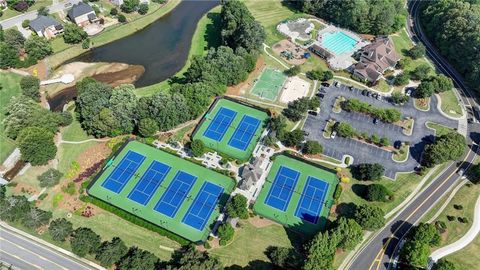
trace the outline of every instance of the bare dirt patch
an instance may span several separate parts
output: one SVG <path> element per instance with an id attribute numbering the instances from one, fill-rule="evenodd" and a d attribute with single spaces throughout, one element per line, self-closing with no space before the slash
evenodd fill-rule
<path id="1" fill-rule="evenodd" d="M 81 158 L 77 159 L 80 166 L 80 171 L 82 171 L 92 166 L 105 158 L 111 153 L 111 149 L 107 146 L 105 141 L 105 143 L 96 144 L 91 146 L 84 151 L 80 156 Z"/>
<path id="2" fill-rule="evenodd" d="M 286 39 L 284 39 L 273 45 L 272 48 L 273 52 L 279 56 L 289 64 L 298 65 L 304 64 L 307 60 L 304 56 L 304 55 L 307 51 L 299 46 L 290 41 Z"/>
<path id="3" fill-rule="evenodd" d="M 254 81 L 260 74 L 265 66 L 264 60 L 263 57 L 259 57 L 256 63 L 256 65 L 254 69 L 249 75 L 247 79 L 243 82 L 234 86 L 231 86 L 227 88 L 226 94 L 228 95 L 232 95 L 239 96 L 243 94 L 254 85 Z"/>
<path id="4" fill-rule="evenodd" d="M 17 184 L 13 190 L 13 194 L 27 194 L 32 195 L 38 192 L 38 190 L 34 187 L 28 184 L 21 182 L 19 183 L 17 183 Z"/>
<path id="5" fill-rule="evenodd" d="M 256 217 L 251 218 L 250 217 L 248 221 L 249 221 L 254 227 L 261 228 L 276 224 L 275 222 L 265 218 L 261 218 L 258 216 L 254 216 Z"/>
<path id="6" fill-rule="evenodd" d="M 305 96 L 307 95 L 310 88 L 310 83 L 296 76 L 292 77 L 288 77 L 283 87 L 283 90 L 280 99 L 280 101 L 286 104 L 290 102 Z"/>

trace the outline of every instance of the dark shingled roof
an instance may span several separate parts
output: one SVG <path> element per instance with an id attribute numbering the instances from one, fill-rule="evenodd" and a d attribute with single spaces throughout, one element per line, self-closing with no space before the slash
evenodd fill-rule
<path id="1" fill-rule="evenodd" d="M 57 30 L 61 24 L 53 18 L 49 16 L 45 16 L 41 15 L 35 19 L 30 22 L 29 25 L 30 28 L 37 32 L 42 31 L 46 28 L 53 25 Z"/>
<path id="2" fill-rule="evenodd" d="M 94 11 L 92 7 L 89 5 L 82 2 L 78 2 L 80 3 L 73 5 L 73 6 L 68 12 L 68 17 L 73 20 L 75 18 L 80 16 L 91 12 Z"/>

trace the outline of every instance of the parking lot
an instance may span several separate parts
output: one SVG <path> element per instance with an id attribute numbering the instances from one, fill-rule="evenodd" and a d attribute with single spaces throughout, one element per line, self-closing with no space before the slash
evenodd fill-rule
<path id="1" fill-rule="evenodd" d="M 303 130 L 308 134 L 306 139 L 319 141 L 324 146 L 324 154 L 341 161 L 345 154 L 354 157 L 354 164 L 365 163 L 380 163 L 386 168 L 385 176 L 394 179 L 397 172 L 408 172 L 413 171 L 416 166 L 418 166 L 425 143 L 433 138 L 434 131 L 426 127 L 426 122 L 431 121 L 453 128 L 457 128 L 459 122 L 443 117 L 438 110 L 436 104 L 437 100 L 432 97 L 431 109 L 427 112 L 416 110 L 411 100 L 403 106 L 395 106 L 389 102 L 387 98 L 382 98 L 378 99 L 371 96 L 363 95 L 362 90 L 342 85 L 337 86 L 324 87 L 321 92 L 322 98 L 319 115 L 308 115 Z M 392 159 L 393 153 L 382 149 L 376 146 L 352 139 L 342 138 L 338 136 L 334 138 L 326 138 L 322 135 L 328 119 L 335 119 L 336 121 L 349 123 L 358 133 L 366 133 L 370 136 L 374 134 L 380 137 L 387 137 L 392 145 L 395 141 L 410 142 L 410 154 L 407 160 L 401 163 L 397 162 Z M 415 120 L 412 135 L 405 135 L 402 131 L 403 128 L 397 125 L 386 123 L 379 121 L 376 125 L 373 121 L 373 118 L 364 114 L 342 111 L 338 113 L 331 112 L 336 99 L 339 95 L 348 98 L 355 98 L 381 108 L 395 108 L 401 111 L 403 117 L 411 117 Z"/>

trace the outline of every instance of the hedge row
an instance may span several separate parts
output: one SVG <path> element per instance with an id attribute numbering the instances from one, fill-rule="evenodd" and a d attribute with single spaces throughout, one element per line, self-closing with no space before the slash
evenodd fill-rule
<path id="1" fill-rule="evenodd" d="M 367 114 L 377 118 L 385 122 L 390 123 L 396 122 L 401 120 L 402 116 L 401 112 L 396 109 L 391 109 L 377 108 L 366 102 L 363 102 L 357 99 L 348 99 L 341 104 L 344 110 L 351 111 Z"/>
<path id="2" fill-rule="evenodd" d="M 145 220 L 128 212 L 114 206 L 99 199 L 90 196 L 80 195 L 80 200 L 84 202 L 91 203 L 122 218 L 134 224 L 155 232 L 172 240 L 178 242 L 181 246 L 187 245 L 191 243 L 190 241 L 180 236 L 160 227 Z"/>

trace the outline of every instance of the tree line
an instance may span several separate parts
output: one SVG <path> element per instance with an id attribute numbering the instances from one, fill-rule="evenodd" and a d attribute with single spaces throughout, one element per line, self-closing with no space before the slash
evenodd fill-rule
<path id="1" fill-rule="evenodd" d="M 211 102 L 212 97 L 224 94 L 227 86 L 235 85 L 245 80 L 250 72 L 254 69 L 258 55 L 258 51 L 265 38 L 265 32 L 261 26 L 254 18 L 243 3 L 238 1 L 228 1 L 222 5 L 220 25 L 222 45 L 216 48 L 210 48 L 205 56 L 194 56 L 190 66 L 184 74 L 184 78 L 180 79 L 167 91 L 160 91 L 151 96 L 138 98 L 134 95 L 135 88 L 130 85 L 124 85 L 114 88 L 90 78 L 85 79 L 77 83 L 78 97 L 76 103 L 82 126 L 88 133 L 97 137 L 114 136 L 135 132 L 146 137 L 151 136 L 158 130 L 165 131 L 189 120 L 194 119 L 203 113 Z"/>
<path id="2" fill-rule="evenodd" d="M 433 42 L 443 56 L 445 56 L 449 61 L 465 78 L 472 87 L 478 91 L 480 91 L 480 56 L 480 2 L 472 0 L 462 0 L 458 1 L 448 0 L 441 0 L 439 1 L 428 1 L 424 2 L 424 9 L 421 15 L 421 21 L 427 35 Z"/>
<path id="3" fill-rule="evenodd" d="M 404 1 L 400 0 L 385 0 L 381 1 L 375 0 L 345 0 L 341 1 L 331 0 L 308 0 L 302 1 L 288 0 L 287 2 L 293 7 L 303 12 L 317 16 L 339 26 L 350 29 L 356 32 L 366 34 L 381 35 L 390 34 L 399 30 L 404 26 L 407 12 L 404 7 Z"/>

